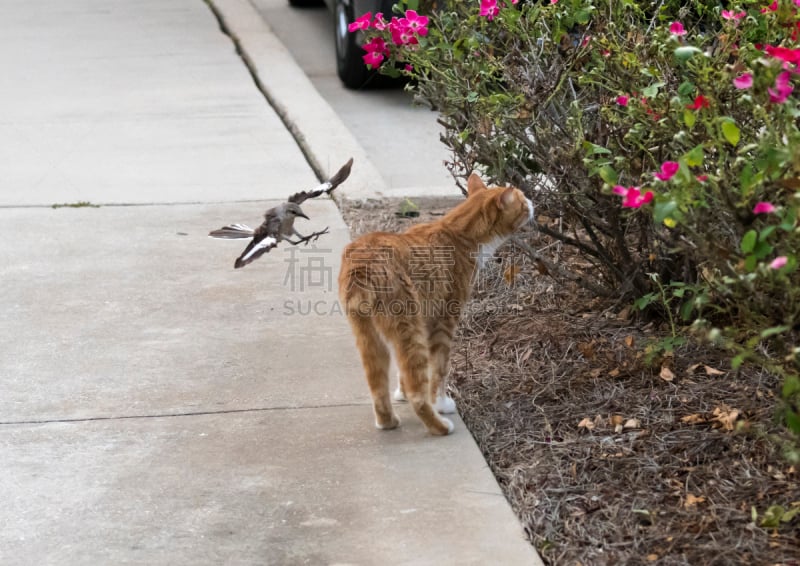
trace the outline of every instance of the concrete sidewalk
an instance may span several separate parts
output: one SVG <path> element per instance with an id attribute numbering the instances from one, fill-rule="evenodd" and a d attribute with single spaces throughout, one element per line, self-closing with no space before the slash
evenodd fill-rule
<path id="1" fill-rule="evenodd" d="M 190 564 L 537 564 L 537 559 L 462 421 L 450 438 L 431 438 L 406 406 L 399 409 L 404 426 L 386 434 L 374 430 L 366 385 L 347 324 L 336 306 L 335 276 L 348 233 L 332 201 L 307 202 L 305 229 L 332 229 L 315 247 L 277 250 L 243 270 L 232 270 L 242 243 L 208 240 L 207 231 L 234 220 L 256 224 L 263 210 L 291 192 L 312 187 L 318 180 L 287 128 L 263 97 L 208 6 L 200 0 L 10 0 L 0 24 L 6 47 L 2 52 L 0 171 L 0 307 L 0 565 Z M 104 205 L 54 208 L 48 205 L 81 201 Z"/>

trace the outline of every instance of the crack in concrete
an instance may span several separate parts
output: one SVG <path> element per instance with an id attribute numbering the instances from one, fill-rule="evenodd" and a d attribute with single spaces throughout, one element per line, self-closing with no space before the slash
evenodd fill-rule
<path id="1" fill-rule="evenodd" d="M 269 92 L 260 79 L 256 66 L 242 46 L 240 41 L 227 24 L 224 17 L 212 0 L 204 0 L 217 21 L 221 32 L 230 39 L 234 46 L 236 54 L 239 56 L 258 90 L 289 132 L 312 170 L 321 183 L 328 178 L 324 169 L 314 156 L 310 149 L 305 142 L 305 137 L 296 125 L 289 118 L 286 111 Z"/>
<path id="2" fill-rule="evenodd" d="M 357 402 L 355 403 L 327 404 L 294 406 L 258 407 L 252 408 L 178 412 L 171 412 L 148 414 L 112 416 L 85 417 L 65 418 L 36 419 L 13 421 L 0 421 L 0 426 L 28 425 L 68 423 L 79 423 L 101 421 L 110 421 L 144 419 L 172 418 L 252 413 L 278 411 L 309 410 L 334 408 L 360 407 L 371 406 L 366 402 Z"/>

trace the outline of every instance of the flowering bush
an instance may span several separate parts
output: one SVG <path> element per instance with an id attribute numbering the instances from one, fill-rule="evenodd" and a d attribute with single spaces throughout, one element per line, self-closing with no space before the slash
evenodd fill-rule
<path id="1" fill-rule="evenodd" d="M 543 213 L 567 222 L 568 232 L 541 223 L 543 233 L 581 251 L 597 275 L 592 288 L 604 294 L 639 297 L 638 306 L 668 312 L 732 351 L 734 368 L 749 358 L 785 375 L 786 422 L 798 433 L 800 294 L 798 274 L 800 187 L 800 137 L 795 87 L 800 71 L 800 0 L 740 0 L 723 9 L 718 2 L 584 0 L 512 1 L 474 0 L 448 3 L 426 18 L 409 9 L 389 22 L 367 15 L 356 24 L 368 30 L 365 61 L 388 72 L 412 75 L 417 96 L 441 112 L 445 142 L 453 149 L 452 173 L 460 179 L 477 167 L 499 182 L 511 182 L 527 191 Z M 654 286 L 672 293 L 666 299 Z"/>

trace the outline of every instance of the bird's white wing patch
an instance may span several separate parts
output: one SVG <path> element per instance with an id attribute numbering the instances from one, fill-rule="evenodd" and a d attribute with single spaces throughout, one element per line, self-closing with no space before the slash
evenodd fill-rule
<path id="1" fill-rule="evenodd" d="M 246 255 L 241 258 L 242 261 L 247 261 L 251 257 L 257 252 L 264 249 L 268 249 L 275 246 L 277 244 L 277 240 L 273 237 L 270 236 L 266 237 L 253 247 Z"/>
<path id="2" fill-rule="evenodd" d="M 253 229 L 246 225 L 239 223 L 235 223 L 230 225 L 230 227 L 239 230 L 246 232 L 253 232 Z"/>
<path id="3" fill-rule="evenodd" d="M 327 181 L 326 181 L 311 191 L 309 191 L 315 193 L 318 191 L 322 192 L 326 191 L 332 187 L 333 186 L 331 182 Z"/>

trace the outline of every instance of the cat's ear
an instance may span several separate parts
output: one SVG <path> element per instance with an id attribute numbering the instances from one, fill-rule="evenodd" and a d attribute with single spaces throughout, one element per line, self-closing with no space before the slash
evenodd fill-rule
<path id="1" fill-rule="evenodd" d="M 467 182 L 467 186 L 468 196 L 472 196 L 478 192 L 487 189 L 486 185 L 484 183 L 478 174 L 473 172 L 469 177 Z"/>
<path id="2" fill-rule="evenodd" d="M 516 190 L 511 187 L 499 190 L 501 190 L 500 194 L 497 195 L 496 200 L 497 204 L 500 209 L 505 209 L 513 205 L 516 199 L 514 191 Z"/>

